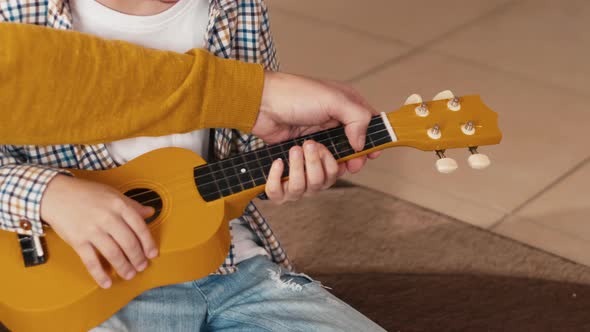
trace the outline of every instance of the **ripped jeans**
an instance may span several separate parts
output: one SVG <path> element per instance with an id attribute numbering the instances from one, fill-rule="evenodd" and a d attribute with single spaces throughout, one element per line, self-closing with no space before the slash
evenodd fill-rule
<path id="1" fill-rule="evenodd" d="M 200 280 L 153 289 L 142 294 L 108 320 L 91 332 L 116 331 L 166 332 L 171 331 L 310 331 L 385 331 L 357 311 L 331 294 L 317 282 L 302 274 L 295 274 L 284 270 L 264 256 L 257 256 L 240 263 L 238 272 L 228 275 L 212 275 Z"/>

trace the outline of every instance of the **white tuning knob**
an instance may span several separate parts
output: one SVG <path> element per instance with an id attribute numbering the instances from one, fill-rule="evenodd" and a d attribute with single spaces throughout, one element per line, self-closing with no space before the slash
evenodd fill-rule
<path id="1" fill-rule="evenodd" d="M 443 158 L 436 161 L 436 170 L 440 172 L 441 173 L 447 174 L 452 173 L 457 170 L 458 166 L 456 161 L 452 158 Z"/>
<path id="2" fill-rule="evenodd" d="M 437 169 L 440 173 L 448 174 L 453 172 L 458 168 L 458 164 L 455 160 L 451 158 L 447 158 L 444 153 L 444 150 L 436 150 L 435 152 L 439 159 L 437 160 L 435 165 Z"/>
<path id="3" fill-rule="evenodd" d="M 434 101 L 441 100 L 452 99 L 455 97 L 452 91 L 448 90 L 444 90 L 446 91 L 442 91 L 436 94 L 433 98 Z"/>
<path id="4" fill-rule="evenodd" d="M 441 158 L 436 161 L 436 167 L 438 172 L 446 174 L 454 172 L 458 167 L 457 163 L 454 159 L 450 158 Z"/>
<path id="5" fill-rule="evenodd" d="M 491 163 L 491 162 L 487 155 L 478 153 L 474 154 L 472 154 L 468 159 L 468 164 L 469 164 L 471 168 L 479 170 L 487 168 Z"/>
<path id="6" fill-rule="evenodd" d="M 421 104 L 423 101 L 422 97 L 418 94 L 411 94 L 406 100 L 404 104 L 405 105 L 417 104 Z"/>

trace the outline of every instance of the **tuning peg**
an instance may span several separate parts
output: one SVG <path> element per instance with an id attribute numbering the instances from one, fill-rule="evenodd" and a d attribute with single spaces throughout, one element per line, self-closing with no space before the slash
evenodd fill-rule
<path id="1" fill-rule="evenodd" d="M 452 99 L 455 97 L 452 91 L 448 90 L 444 90 L 436 94 L 433 98 L 434 101 L 441 100 L 445 100 Z"/>
<path id="2" fill-rule="evenodd" d="M 449 100 L 447 104 L 448 109 L 452 111 L 458 111 L 461 109 L 460 98 L 455 96 L 452 91 L 448 90 L 445 90 L 440 92 L 434 96 L 433 100 L 437 101 L 438 100 Z"/>
<path id="3" fill-rule="evenodd" d="M 415 109 L 416 114 L 421 117 L 425 117 L 429 115 L 428 105 L 424 101 L 423 103 L 422 97 L 418 94 L 411 94 L 406 100 L 404 104 L 405 105 L 420 104 Z"/>
<path id="4" fill-rule="evenodd" d="M 458 111 L 461 109 L 460 98 L 455 96 L 449 100 L 447 104 L 447 108 L 452 111 Z"/>
<path id="5" fill-rule="evenodd" d="M 475 147 L 470 147 L 469 150 L 471 154 L 468 159 L 468 164 L 469 164 L 471 168 L 479 170 L 487 168 L 491 163 L 490 159 L 487 155 L 478 153 L 477 148 Z"/>
<path id="6" fill-rule="evenodd" d="M 438 171 L 438 172 L 446 174 L 454 172 L 458 167 L 457 163 L 454 159 L 445 157 L 443 150 L 437 150 L 436 153 L 439 158 L 436 162 L 435 166 Z"/>
<path id="7" fill-rule="evenodd" d="M 428 116 L 430 112 L 429 113 L 428 105 L 425 103 L 423 101 L 420 105 L 415 108 L 415 112 L 418 116 L 422 117 L 426 117 Z"/>
<path id="8" fill-rule="evenodd" d="M 473 121 L 468 121 L 468 122 L 461 126 L 462 132 L 466 135 L 473 135 L 475 132 L 475 127 Z"/>
<path id="9" fill-rule="evenodd" d="M 423 101 L 422 97 L 418 94 L 411 94 L 406 100 L 404 104 L 405 105 L 417 104 L 421 104 Z"/>
<path id="10" fill-rule="evenodd" d="M 427 130 L 427 133 L 430 138 L 435 140 L 440 139 L 442 135 L 441 133 L 440 126 L 437 124 L 436 123 L 433 127 Z"/>

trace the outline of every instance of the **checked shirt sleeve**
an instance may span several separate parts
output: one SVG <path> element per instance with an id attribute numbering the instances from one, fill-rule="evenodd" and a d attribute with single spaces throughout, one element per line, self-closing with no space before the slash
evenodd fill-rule
<path id="1" fill-rule="evenodd" d="M 49 182 L 57 175 L 61 173 L 69 174 L 65 171 L 37 165 L 19 164 L 19 159 L 9 154 L 6 146 L 0 146 L 0 229 L 16 232 L 20 234 L 33 235 L 43 235 L 43 229 L 40 214 L 41 200 L 44 192 Z"/>
<path id="2" fill-rule="evenodd" d="M 267 71 L 279 71 L 280 66 L 272 34 L 270 28 L 270 20 L 268 10 L 265 3 L 261 1 L 260 6 L 260 11 L 257 17 L 259 25 L 256 30 L 260 31 L 259 38 L 243 38 L 242 44 L 249 40 L 257 40 L 258 57 L 257 61 L 261 63 Z M 240 130 L 234 129 L 232 137 L 232 149 L 240 153 L 248 152 L 254 150 L 264 147 L 265 143 L 259 138 L 253 135 Z M 238 47 L 239 52 L 243 52 L 240 58 L 248 59 L 247 53 Z M 264 192 L 257 197 L 263 200 L 267 200 L 268 196 Z M 248 50 L 247 46 L 242 49 Z M 242 29 L 246 31 L 249 29 Z"/>

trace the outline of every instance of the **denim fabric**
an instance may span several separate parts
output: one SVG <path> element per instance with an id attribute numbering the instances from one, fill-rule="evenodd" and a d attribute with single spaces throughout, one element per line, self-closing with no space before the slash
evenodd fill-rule
<path id="1" fill-rule="evenodd" d="M 237 272 L 227 275 L 212 275 L 200 280 L 153 289 L 142 294 L 92 332 L 117 331 L 266 331 L 344 331 L 364 332 L 384 330 L 330 293 L 318 282 L 305 275 L 287 271 L 264 256 L 257 256 L 238 264 Z"/>

